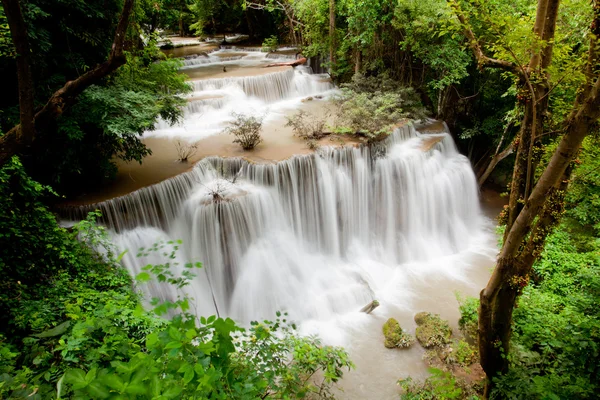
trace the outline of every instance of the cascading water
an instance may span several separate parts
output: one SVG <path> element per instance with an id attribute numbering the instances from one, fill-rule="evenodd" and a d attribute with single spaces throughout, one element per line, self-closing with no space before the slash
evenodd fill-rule
<path id="1" fill-rule="evenodd" d="M 220 312 L 243 320 L 271 316 L 278 310 L 285 310 L 298 319 L 326 319 L 341 313 L 354 312 L 377 296 L 372 273 L 353 261 L 367 254 L 370 260 L 390 270 L 401 269 L 404 263 L 426 261 L 456 253 L 469 247 L 473 231 L 478 233 L 481 222 L 476 183 L 468 160 L 457 152 L 448 134 L 435 135 L 436 143 L 424 151 L 424 144 L 433 135 L 421 135 L 411 127 L 402 127 L 377 148 L 366 147 L 323 148 L 318 154 L 295 157 L 277 164 L 251 164 L 238 159 L 208 159 L 199 163 L 191 172 L 123 197 L 87 207 L 100 209 L 110 227 L 118 231 L 114 241 L 122 248 L 149 247 L 159 239 L 183 239 L 183 260 L 203 262 L 205 270 L 198 277 L 200 287 L 210 290 Z M 148 262 L 128 257 L 124 262 L 133 273 Z M 215 313 L 212 302 L 206 302 L 198 307 L 207 313 Z M 194 293 L 195 297 L 207 297 L 207 293 Z"/>
<path id="2" fill-rule="evenodd" d="M 306 97 L 319 95 L 325 96 L 332 92 L 334 87 L 327 75 L 313 74 L 311 68 L 304 66 L 292 67 L 262 68 L 270 63 L 293 60 L 293 56 L 280 54 L 274 55 L 257 51 L 247 51 L 243 53 L 236 53 L 229 50 L 222 50 L 206 55 L 199 55 L 182 60 L 184 64 L 183 71 L 194 71 L 193 77 L 199 75 L 203 78 L 189 81 L 193 91 L 188 97 L 188 103 L 184 109 L 184 120 L 174 127 L 160 119 L 153 130 L 146 133 L 145 137 L 169 137 L 176 136 L 196 140 L 222 132 L 228 122 L 232 120 L 232 113 L 262 115 L 266 121 L 280 117 L 282 110 L 293 109 Z M 251 71 L 251 75 L 239 75 L 235 71 Z M 232 71 L 220 73 L 223 67 Z M 219 76 L 213 78 L 214 73 Z"/>
<path id="3" fill-rule="evenodd" d="M 418 376 L 426 373 L 418 346 L 397 353 L 383 348 L 381 326 L 390 315 L 398 319 L 405 330 L 414 331 L 413 313 L 424 310 L 442 313 L 443 318 L 458 320 L 452 289 L 474 295 L 484 284 L 496 248 L 490 222 L 481 214 L 475 178 L 467 158 L 459 154 L 449 133 L 423 134 L 411 126 L 402 126 L 382 143 L 370 146 L 322 147 L 315 154 L 296 156 L 277 163 L 257 164 L 237 158 L 206 157 L 188 172 L 121 197 L 85 206 L 63 209 L 63 217 L 74 221 L 99 208 L 119 250 L 129 250 L 122 261 L 134 276 L 147 264 L 176 263 L 176 274 L 188 262 L 204 264 L 185 291 L 199 315 L 231 316 L 241 323 L 274 316 L 277 311 L 287 311 L 305 334 L 318 333 L 326 343 L 346 346 L 358 367 L 344 383 L 345 393 L 340 398 L 397 398 L 395 380 L 408 374 Z M 257 70 L 269 62 L 265 53 L 227 54 L 222 51 L 189 59 L 190 71 L 206 71 L 202 79 L 189 81 L 195 91 L 189 95 L 182 123 L 174 127 L 162 122 L 145 135 L 196 140 L 221 132 L 231 118 L 231 112 L 261 114 L 268 121 L 282 119 L 286 111 L 312 104 L 322 108 L 326 100 L 301 103 L 306 96 L 325 97 L 336 90 L 325 75 L 313 75 L 309 67 Z M 161 252 L 145 252 L 137 258 L 138 249 L 178 240 L 184 241 L 174 260 L 166 260 Z M 167 285 L 155 284 L 143 288 L 148 296 L 172 300 L 182 293 Z M 359 312 L 360 308 L 376 298 L 382 304 L 371 316 Z M 247 76 L 234 68 L 249 67 Z"/>

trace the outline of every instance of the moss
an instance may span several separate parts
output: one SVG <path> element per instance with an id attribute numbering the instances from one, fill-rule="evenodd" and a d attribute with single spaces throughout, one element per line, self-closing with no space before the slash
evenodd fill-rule
<path id="1" fill-rule="evenodd" d="M 452 330 L 449 326 L 447 321 L 441 319 L 439 315 L 425 312 L 422 312 L 415 315 L 414 319 L 418 326 L 416 330 L 416 338 L 423 347 L 430 348 L 444 345 L 450 342 L 450 338 L 452 334 Z"/>
<path id="2" fill-rule="evenodd" d="M 415 339 L 409 334 L 403 331 L 400 325 L 396 319 L 390 317 L 384 324 L 382 328 L 385 339 L 384 345 L 388 348 L 408 348 L 414 343 Z"/>
<path id="3" fill-rule="evenodd" d="M 479 358 L 478 350 L 463 339 L 456 341 L 444 349 L 439 356 L 446 364 L 450 365 L 454 364 L 463 367 L 467 367 L 477 362 Z"/>

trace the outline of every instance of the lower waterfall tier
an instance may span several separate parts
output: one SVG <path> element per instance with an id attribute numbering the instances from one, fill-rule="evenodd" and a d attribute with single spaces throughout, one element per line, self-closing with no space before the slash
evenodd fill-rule
<path id="1" fill-rule="evenodd" d="M 449 134 L 423 135 L 409 125 L 396 130 L 386 141 L 375 146 L 323 148 L 315 155 L 298 156 L 276 164 L 251 164 L 242 160 L 213 158 L 202 161 L 191 172 L 120 198 L 72 210 L 71 219 L 81 218 L 89 210 L 99 208 L 104 216 L 104 222 L 115 231 L 114 242 L 122 249 L 131 250 L 124 260 L 131 273 L 138 273 L 143 265 L 162 262 L 159 256 L 135 257 L 138 248 L 175 239 L 184 241 L 177 257 L 180 266 L 188 262 L 202 262 L 203 266 L 187 292 L 196 299 L 199 314 L 211 314 L 216 311 L 246 321 L 253 318 L 272 317 L 277 310 L 287 310 L 297 319 L 325 319 L 332 315 L 355 311 L 375 297 L 373 287 L 382 286 L 380 280 L 402 280 L 410 264 L 451 256 L 469 248 L 480 233 L 482 221 L 475 178 L 468 160 L 457 151 Z M 166 286 L 148 289 L 155 296 L 172 299 L 178 295 Z"/>

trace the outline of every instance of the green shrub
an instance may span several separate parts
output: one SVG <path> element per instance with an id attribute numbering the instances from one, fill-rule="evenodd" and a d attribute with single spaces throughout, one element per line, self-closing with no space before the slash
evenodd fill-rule
<path id="1" fill-rule="evenodd" d="M 376 78 L 372 77 L 366 78 L 360 75 L 356 75 L 351 83 L 342 85 L 342 94 L 333 100 L 336 108 L 337 125 L 337 132 L 348 131 L 365 137 L 372 140 L 380 139 L 392 132 L 394 126 L 407 119 L 417 119 L 424 118 L 426 114 L 415 91 L 411 88 L 402 87 L 397 83 L 385 77 Z"/>
<path id="2" fill-rule="evenodd" d="M 265 52 L 269 52 L 269 53 L 277 51 L 279 47 L 279 44 L 277 36 L 273 35 L 263 40 L 262 49 Z"/>
<path id="3" fill-rule="evenodd" d="M 410 377 L 398 381 L 398 385 L 401 387 L 402 391 L 400 398 L 403 400 L 450 400 L 454 399 L 467 400 L 475 400 L 480 398 L 464 382 L 457 380 L 451 373 L 430 367 L 431 376 L 422 382 L 415 382 Z"/>
<path id="4" fill-rule="evenodd" d="M 470 340 L 477 341 L 478 337 L 478 315 L 479 299 L 472 297 L 464 297 L 457 293 L 455 293 L 459 306 L 459 311 L 461 316 L 458 322 L 460 331 Z"/>
<path id="5" fill-rule="evenodd" d="M 239 143 L 244 150 L 253 150 L 258 144 L 262 142 L 261 133 L 262 125 L 263 121 L 262 117 L 252 116 L 248 116 L 243 114 L 233 113 L 234 120 L 230 122 L 228 127 L 226 128 L 225 132 L 235 136 L 233 143 Z"/>
<path id="6" fill-rule="evenodd" d="M 439 315 L 426 312 L 420 312 L 415 315 L 414 319 L 417 324 L 416 333 L 416 338 L 423 347 L 429 348 L 442 346 L 450 342 L 450 338 L 452 334 L 452 330 L 449 326 L 447 321 L 441 319 Z"/>
<path id="7" fill-rule="evenodd" d="M 295 135 L 307 141 L 314 140 L 322 138 L 325 134 L 326 122 L 326 118 L 319 118 L 304 111 L 300 110 L 294 115 L 286 117 L 287 121 L 286 126 L 292 127 L 294 134 Z"/>

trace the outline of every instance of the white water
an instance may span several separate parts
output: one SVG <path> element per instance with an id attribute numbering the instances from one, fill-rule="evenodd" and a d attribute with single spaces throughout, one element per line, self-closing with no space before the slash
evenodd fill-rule
<path id="1" fill-rule="evenodd" d="M 233 118 L 233 113 L 259 115 L 263 117 L 265 122 L 282 117 L 284 112 L 298 107 L 302 100 L 309 96 L 321 95 L 326 96 L 334 93 L 334 88 L 327 75 L 312 74 L 311 68 L 302 66 L 281 70 L 263 69 L 267 64 L 295 58 L 288 55 L 273 55 L 258 51 L 237 52 L 230 50 L 222 50 L 208 54 L 185 59 L 183 70 L 188 71 L 192 69 L 204 78 L 189 81 L 194 91 L 187 96 L 191 99 L 184 109 L 184 120 L 176 126 L 172 126 L 160 119 L 154 129 L 145 133 L 144 137 L 176 137 L 183 138 L 191 142 L 222 132 Z M 226 72 L 215 78 L 211 77 L 224 66 L 230 68 L 248 69 L 254 75 L 246 76 L 235 74 L 228 76 Z"/>
<path id="2" fill-rule="evenodd" d="M 406 126 L 400 129 L 378 149 L 360 148 L 322 149 L 318 155 L 298 156 L 274 165 L 255 165 L 236 160 L 211 159 L 202 161 L 191 172 L 123 197 L 92 206 L 102 209 L 109 225 L 122 232 L 114 239 L 122 249 L 128 248 L 133 255 L 139 247 L 149 247 L 158 240 L 183 239 L 182 260 L 202 262 L 206 270 L 199 274 L 193 296 L 207 299 L 214 295 L 220 313 L 242 321 L 273 316 L 277 310 L 286 310 L 297 320 L 326 320 L 353 313 L 374 298 L 399 305 L 406 300 L 406 294 L 393 288 L 402 287 L 408 273 L 426 278 L 431 272 L 465 280 L 464 271 L 449 259 L 462 252 L 489 250 L 489 235 L 482 233 L 485 221 L 480 212 L 476 182 L 468 160 L 458 153 L 449 134 L 441 134 L 442 140 L 425 152 L 421 148 L 426 137 Z M 124 261 L 133 274 L 149 261 L 129 257 Z M 202 301 L 199 308 L 203 314 L 216 313 L 212 302 Z M 445 260 L 443 266 L 434 260 Z M 217 192 L 219 201 L 212 199 Z"/>

